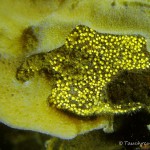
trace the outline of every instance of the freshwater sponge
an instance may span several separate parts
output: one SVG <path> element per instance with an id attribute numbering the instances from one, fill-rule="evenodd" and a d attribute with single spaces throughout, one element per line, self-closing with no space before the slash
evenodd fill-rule
<path id="1" fill-rule="evenodd" d="M 23 81 L 27 81 L 30 77 L 34 76 L 36 72 L 40 73 L 44 71 L 48 75 L 48 79 L 51 79 L 52 84 L 50 84 L 51 88 L 50 93 L 48 100 L 49 106 L 52 106 L 58 109 L 67 111 L 80 116 L 89 116 L 98 115 L 104 113 L 110 113 L 114 114 L 132 112 L 145 107 L 145 105 L 140 102 L 133 102 L 131 99 L 130 102 L 123 101 L 122 99 L 118 99 L 117 103 L 113 104 L 113 102 L 108 98 L 107 91 L 107 85 L 116 78 L 119 74 L 125 70 L 141 70 L 145 69 L 150 68 L 150 55 L 146 49 L 146 39 L 139 35 L 119 35 L 99 33 L 88 27 L 83 25 L 78 25 L 68 36 L 64 45 L 59 48 L 46 53 L 42 53 L 30 56 L 23 63 L 18 69 L 17 74 L 17 79 Z"/>

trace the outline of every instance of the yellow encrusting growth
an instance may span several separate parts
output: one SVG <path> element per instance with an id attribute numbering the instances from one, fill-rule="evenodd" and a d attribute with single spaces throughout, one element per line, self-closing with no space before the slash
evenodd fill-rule
<path id="1" fill-rule="evenodd" d="M 49 75 L 50 73 L 55 80 L 53 84 L 51 93 L 48 99 L 49 104 L 57 108 L 62 110 L 66 110 L 80 116 L 88 116 L 97 115 L 103 113 L 124 113 L 137 110 L 145 106 L 139 102 L 132 102 L 128 103 L 121 100 L 118 100 L 117 104 L 113 104 L 109 98 L 108 98 L 106 90 L 108 83 L 112 81 L 116 76 L 124 70 L 139 70 L 146 69 L 150 67 L 150 63 L 149 54 L 146 50 L 146 42 L 145 38 L 139 35 L 121 35 L 105 34 L 99 33 L 86 26 L 80 25 L 73 30 L 67 38 L 65 44 L 61 47 L 55 50 L 46 53 L 34 55 L 30 57 L 22 64 L 17 73 L 17 78 L 20 80 L 25 81 L 29 79 L 36 72 L 42 70 L 47 70 Z"/>

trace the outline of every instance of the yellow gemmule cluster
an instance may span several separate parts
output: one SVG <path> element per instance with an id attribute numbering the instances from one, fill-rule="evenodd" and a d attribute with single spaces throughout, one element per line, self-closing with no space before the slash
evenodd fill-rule
<path id="1" fill-rule="evenodd" d="M 17 79 L 20 80 L 25 81 L 32 77 L 37 72 L 44 71 L 50 80 L 52 84 L 51 84 L 50 96 L 48 97 L 48 101 L 49 105 L 53 106 L 59 109 L 68 111 L 81 116 L 87 116 L 98 115 L 102 113 L 124 113 L 137 110 L 145 106 L 143 103 L 137 102 L 132 101 L 129 103 L 124 102 L 120 104 L 120 100 L 118 98 L 118 104 L 113 104 L 109 98 L 108 98 L 106 89 L 109 82 L 110 82 L 119 75 L 122 71 L 127 70 L 141 70 L 146 69 L 150 67 L 150 55 L 146 49 L 146 42 L 145 38 L 139 35 L 117 35 L 111 34 L 99 33 L 86 26 L 80 25 L 74 29 L 67 38 L 65 44 L 61 47 L 57 49 L 51 51 L 47 53 L 42 53 L 33 55 L 26 59 L 24 63 L 20 67 L 17 72 Z"/>

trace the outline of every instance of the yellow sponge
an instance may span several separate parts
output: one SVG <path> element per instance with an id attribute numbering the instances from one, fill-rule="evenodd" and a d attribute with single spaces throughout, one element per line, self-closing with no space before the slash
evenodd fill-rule
<path id="1" fill-rule="evenodd" d="M 67 36 L 75 26 L 80 24 L 85 25 L 101 33 L 124 34 L 139 34 L 145 37 L 147 41 L 147 48 L 150 52 L 150 15 L 149 11 L 150 3 L 146 0 L 141 1 L 135 0 L 130 1 L 118 0 L 115 1 L 111 0 L 79 0 L 44 0 L 46 1 L 38 0 L 33 1 L 31 0 L 24 0 L 20 1 L 16 0 L 1 0 L 0 11 L 0 86 L 0 121 L 12 127 L 17 128 L 42 132 L 64 138 L 72 138 L 79 134 L 84 133 L 97 128 L 104 128 L 112 131 L 111 125 L 112 117 L 105 115 L 101 116 L 92 120 L 86 120 L 77 118 L 63 113 L 53 108 L 49 108 L 45 102 L 49 94 L 49 83 L 43 78 L 38 76 L 24 83 L 19 82 L 16 78 L 16 73 L 17 69 L 26 57 L 36 53 L 45 52 L 59 47 L 63 45 Z"/>

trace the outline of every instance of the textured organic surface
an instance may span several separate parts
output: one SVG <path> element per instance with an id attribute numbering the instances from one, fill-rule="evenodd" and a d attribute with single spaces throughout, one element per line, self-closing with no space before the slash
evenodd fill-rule
<path id="1" fill-rule="evenodd" d="M 113 104 L 108 98 L 106 90 L 107 88 L 107 84 L 113 80 L 118 75 L 125 70 L 141 70 L 149 68 L 150 66 L 149 54 L 146 49 L 146 41 L 144 37 L 137 35 L 121 35 L 103 34 L 99 33 L 88 27 L 80 25 L 75 28 L 66 39 L 65 45 L 55 50 L 45 53 L 34 55 L 26 59 L 26 60 L 18 70 L 17 74 L 17 78 L 20 80 L 25 81 L 34 75 L 35 72 L 39 72 L 42 70 L 47 72 L 49 78 L 54 82 L 52 86 L 52 90 L 50 95 L 48 99 L 49 104 L 59 109 L 66 110 L 82 116 L 89 116 L 97 114 L 106 113 L 124 113 L 137 110 L 145 106 L 139 102 L 135 102 L 131 99 L 129 102 L 119 98 L 117 104 Z"/>
<path id="2" fill-rule="evenodd" d="M 135 70 L 130 68 L 133 73 L 138 72 L 140 76 L 145 77 L 145 73 L 141 73 L 142 70 L 147 71 L 144 65 L 147 61 L 147 51 L 150 51 L 150 0 L 70 0 L 5 0 L 1 0 L 0 11 L 0 92 L 0 122 L 12 127 L 19 129 L 30 130 L 40 132 L 67 139 L 71 139 L 80 134 L 96 129 L 109 129 L 106 131 L 112 131 L 112 117 L 108 113 L 98 116 L 105 111 L 102 106 L 108 106 L 106 111 L 117 113 L 132 112 L 127 114 L 134 114 L 142 109 L 149 107 L 149 79 L 143 80 L 135 78 L 135 82 L 131 84 L 132 79 L 125 83 L 123 80 L 121 85 L 116 84 L 111 86 L 112 83 L 119 82 L 118 78 L 122 77 L 122 74 L 118 76 L 121 68 L 117 68 L 119 72 L 105 63 L 104 68 L 99 68 L 99 63 L 110 62 L 112 65 L 111 59 L 107 60 L 102 60 L 97 57 L 96 63 L 90 59 L 95 57 L 96 53 L 94 51 L 88 52 L 88 61 L 81 57 L 83 55 L 85 55 L 85 45 L 89 47 L 88 38 L 85 44 L 82 38 L 80 45 L 78 40 L 73 34 L 71 37 L 70 32 L 78 31 L 78 29 L 73 29 L 78 25 L 88 26 L 96 32 L 94 37 L 98 35 L 105 38 L 109 35 L 114 36 L 117 43 L 122 43 L 118 38 L 127 36 L 130 44 L 134 44 L 132 50 L 135 49 L 136 42 L 130 39 L 137 39 L 141 51 L 134 59 L 141 69 L 137 68 Z M 100 42 L 108 50 L 108 44 L 97 39 L 95 43 L 91 36 L 92 45 L 90 47 L 97 50 L 96 45 Z M 16 73 L 19 67 L 29 71 L 18 75 L 18 81 L 16 78 Z M 83 74 L 92 81 L 84 84 L 84 80 L 81 80 L 82 76 L 78 70 L 82 70 L 81 74 Z M 104 73 L 96 73 L 102 76 L 101 79 L 91 73 L 98 69 Z M 116 50 L 120 49 L 119 56 L 121 53 L 121 45 L 112 43 L 112 46 L 115 45 Z M 64 58 L 68 65 L 61 63 L 59 55 Z M 78 92 L 77 96 L 74 91 L 68 91 L 70 85 Z M 94 93 L 98 93 L 97 89 L 104 94 L 96 97 Z M 73 82 L 67 75 L 78 78 Z M 55 59 L 56 64 L 48 61 L 50 58 Z M 106 55 L 117 52 L 104 51 Z M 79 51 L 76 49 L 79 44 L 83 49 Z M 96 113 L 98 117 L 88 117 Z M 69 112 L 79 115 L 78 116 L 71 115 Z M 84 36 L 78 33 L 79 37 L 83 38 Z M 77 99 L 75 101 L 71 99 L 73 96 Z M 74 85 L 75 81 L 81 85 Z M 85 86 L 89 86 L 86 92 Z M 58 100 L 54 99 L 58 94 Z M 118 62 L 111 56 L 113 61 Z M 121 66 L 117 63 L 115 67 Z M 131 56 L 135 55 L 130 51 Z M 71 58 L 68 56 L 71 51 Z M 80 55 L 78 58 L 73 55 Z M 141 58 L 145 60 L 142 61 L 138 60 Z M 78 41 L 77 46 L 74 41 Z M 87 65 L 90 61 L 92 65 Z M 115 88 L 119 92 L 114 92 Z M 132 103 L 130 107 L 127 103 Z M 69 84 L 64 87 L 63 84 Z M 89 103 L 90 99 L 93 104 Z M 79 72 L 75 75 L 75 71 Z M 103 82 L 102 86 L 99 82 Z M 83 98 L 81 102 L 79 98 Z M 65 105 L 61 104 L 65 101 Z M 82 115 L 86 117 L 78 117 Z M 112 39 L 111 37 L 105 40 Z M 121 63 L 123 60 L 120 57 Z M 33 68 L 28 67 L 33 65 Z M 106 86 L 107 82 L 110 85 Z M 121 91 L 118 90 L 121 86 Z M 61 92 L 62 95 L 56 92 Z M 129 68 L 129 61 L 127 65 Z M 19 82 L 21 80 L 26 82 Z M 67 100 L 65 96 L 70 99 Z M 98 55 L 102 55 L 100 52 Z M 108 58 L 104 56 L 102 58 Z M 42 60 L 43 56 L 45 60 Z M 24 65 L 20 65 L 24 62 Z M 82 64 L 79 59 L 83 62 Z M 89 90 L 90 92 L 86 95 Z"/>

